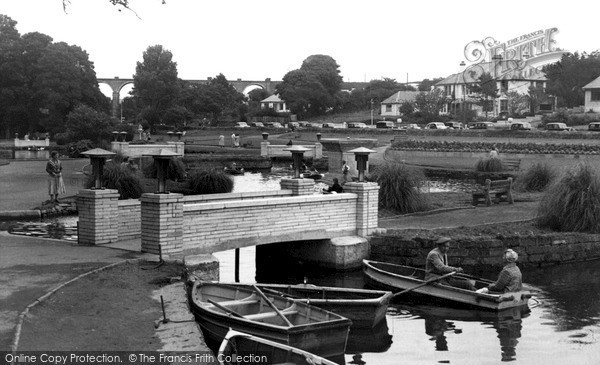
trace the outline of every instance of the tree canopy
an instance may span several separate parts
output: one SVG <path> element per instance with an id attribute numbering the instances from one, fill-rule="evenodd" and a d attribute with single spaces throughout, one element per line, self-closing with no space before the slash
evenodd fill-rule
<path id="1" fill-rule="evenodd" d="M 556 63 L 544 66 L 542 69 L 548 79 L 546 93 L 558 96 L 558 107 L 576 107 L 584 104 L 584 92 L 582 87 L 592 81 L 600 75 L 600 52 L 596 51 L 589 54 L 586 53 L 580 54 L 576 52 L 563 55 L 560 61 Z"/>

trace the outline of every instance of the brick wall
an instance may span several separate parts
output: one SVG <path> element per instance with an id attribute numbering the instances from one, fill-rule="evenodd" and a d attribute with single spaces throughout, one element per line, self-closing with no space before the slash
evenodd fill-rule
<path id="1" fill-rule="evenodd" d="M 184 154 L 184 142 L 166 142 L 166 144 L 131 144 L 128 142 L 120 142 L 112 141 L 111 144 L 111 151 L 117 153 L 115 152 L 120 152 L 124 155 L 134 158 L 142 157 L 143 155 L 147 155 L 156 154 L 161 149 L 165 149 L 178 154 L 178 155 L 183 156 Z"/>
<path id="2" fill-rule="evenodd" d="M 119 223 L 118 232 L 118 240 L 137 239 L 141 237 L 141 202 L 137 199 L 131 199 L 127 200 L 118 200 L 118 219 Z"/>

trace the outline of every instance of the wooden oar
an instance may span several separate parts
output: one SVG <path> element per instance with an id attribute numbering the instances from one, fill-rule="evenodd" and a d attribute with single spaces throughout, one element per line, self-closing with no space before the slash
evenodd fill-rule
<path id="1" fill-rule="evenodd" d="M 438 281 L 456 274 L 457 272 L 453 271 L 445 275 L 430 279 L 420 284 L 413 287 L 394 294 L 392 295 L 392 299 L 403 294 L 410 292 L 416 289 L 427 285 L 434 282 Z"/>
<path id="2" fill-rule="evenodd" d="M 236 317 L 243 318 L 245 317 L 231 309 L 224 306 L 213 300 L 209 299 L 207 299 L 208 302 L 218 308 Z"/>
<path id="3" fill-rule="evenodd" d="M 289 327 L 293 327 L 293 325 L 288 319 L 274 304 L 274 303 L 269 300 L 266 296 L 257 286 L 253 284 L 252 286 L 256 291 L 267 303 L 286 323 Z"/>

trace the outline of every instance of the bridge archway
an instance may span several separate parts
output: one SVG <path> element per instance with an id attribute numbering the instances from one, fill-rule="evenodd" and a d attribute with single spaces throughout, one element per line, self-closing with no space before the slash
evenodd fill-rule
<path id="1" fill-rule="evenodd" d="M 259 84 L 250 84 L 244 88 L 242 92 L 244 95 L 244 96 L 248 97 L 249 93 L 254 90 L 259 89 L 261 89 L 266 90 L 266 89 L 263 85 Z"/>
<path id="2" fill-rule="evenodd" d="M 120 114 L 119 111 L 121 102 L 121 92 L 126 89 L 128 94 L 131 89 L 133 84 L 133 79 L 120 79 L 118 76 L 113 79 L 98 78 L 97 80 L 99 84 L 100 89 L 105 95 L 108 91 L 107 89 L 102 87 L 102 85 L 108 85 L 112 93 L 111 97 L 112 105 L 112 114 L 115 118 Z"/>

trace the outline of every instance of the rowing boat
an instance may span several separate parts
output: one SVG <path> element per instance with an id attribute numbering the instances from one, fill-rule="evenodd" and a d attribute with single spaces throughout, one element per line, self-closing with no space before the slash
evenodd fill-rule
<path id="1" fill-rule="evenodd" d="M 463 306 L 499 311 L 515 307 L 527 306 L 531 294 L 528 290 L 498 294 L 485 294 L 437 283 L 425 284 L 425 270 L 419 268 L 369 260 L 363 260 L 363 271 L 368 284 L 377 287 L 385 288 L 394 291 L 413 289 L 409 294 L 413 296 L 417 295 L 424 300 L 446 305 Z M 474 277 L 476 289 L 486 287 L 493 281 Z M 461 279 L 460 274 L 453 276 Z M 467 279 L 464 274 L 462 278 Z"/>
<path id="2" fill-rule="evenodd" d="M 344 354 L 351 321 L 337 314 L 301 302 L 297 302 L 279 295 L 264 292 L 256 287 L 244 287 L 233 284 L 215 283 L 196 281 L 191 286 L 189 293 L 189 301 L 191 309 L 194 314 L 208 341 L 214 345 L 220 343 L 230 328 L 236 330 L 301 349 L 324 357 L 331 358 Z"/>
<path id="3" fill-rule="evenodd" d="M 297 365 L 337 365 L 337 363 L 303 350 L 259 337 L 233 330 L 229 330 L 219 348 L 217 359 L 220 365 L 239 365 L 240 363 L 249 364 L 274 364 Z"/>
<path id="4" fill-rule="evenodd" d="M 266 292 L 278 292 L 287 297 L 297 301 L 302 301 L 318 307 L 338 314 L 344 317 L 349 318 L 352 322 L 352 329 L 359 328 L 372 328 L 379 324 L 385 317 L 386 311 L 393 293 L 386 291 L 333 287 L 316 286 L 311 284 L 297 284 L 293 285 L 283 284 L 255 284 Z"/>

